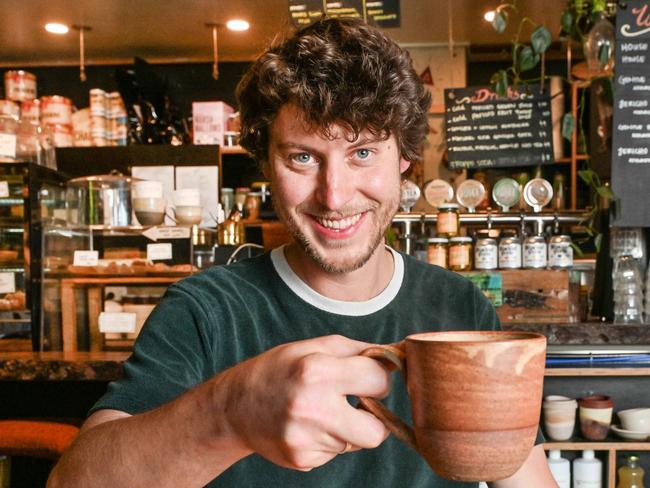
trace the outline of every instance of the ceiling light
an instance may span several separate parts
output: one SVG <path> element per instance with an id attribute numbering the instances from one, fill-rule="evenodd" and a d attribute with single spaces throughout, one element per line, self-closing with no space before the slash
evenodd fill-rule
<path id="1" fill-rule="evenodd" d="M 495 11 L 493 10 L 491 10 L 484 13 L 484 19 L 488 22 L 493 22 L 495 17 Z"/>
<path id="2" fill-rule="evenodd" d="M 63 35 L 68 33 L 69 29 L 67 25 L 59 23 L 47 23 L 45 26 L 45 30 L 51 33 Z"/>
<path id="3" fill-rule="evenodd" d="M 247 21 L 243 20 L 235 19 L 237 20 L 229 20 L 226 24 L 227 28 L 234 31 L 244 31 L 248 30 L 250 25 Z"/>

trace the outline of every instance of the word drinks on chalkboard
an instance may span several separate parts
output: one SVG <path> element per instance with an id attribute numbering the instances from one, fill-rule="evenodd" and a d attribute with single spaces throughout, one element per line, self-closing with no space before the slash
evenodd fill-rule
<path id="1" fill-rule="evenodd" d="M 483 87 L 445 89 L 445 114 L 449 167 L 457 169 L 466 168 L 511 167 L 554 163 L 550 98 L 547 91 L 541 94 L 539 84 L 510 89 L 507 97 L 501 98 L 489 88 Z"/>
<path id="2" fill-rule="evenodd" d="M 308 25 L 319 19 L 324 15 L 328 17 L 344 17 L 361 18 L 365 21 L 383 28 L 400 27 L 400 7 L 399 0 L 339 0 L 335 1 L 329 0 L 289 0 L 289 11 L 292 23 L 296 28 Z"/>
<path id="3" fill-rule="evenodd" d="M 616 200 L 613 224 L 617 226 L 650 226 L 650 206 L 646 203 L 650 184 L 650 1 L 632 0 L 625 2 L 625 6 L 619 5 L 616 22 L 615 79 L 612 148 L 612 187 Z"/>

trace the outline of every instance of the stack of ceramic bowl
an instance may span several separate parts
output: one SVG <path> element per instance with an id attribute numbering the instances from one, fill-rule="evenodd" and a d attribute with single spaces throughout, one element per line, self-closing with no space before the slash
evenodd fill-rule
<path id="1" fill-rule="evenodd" d="M 620 425 L 613 425 L 612 430 L 618 435 L 627 440 L 640 441 L 646 441 L 650 436 L 650 408 L 641 407 L 624 410 L 617 412 L 618 417 L 620 421 Z"/>
<path id="2" fill-rule="evenodd" d="M 174 203 L 174 213 L 177 223 L 185 225 L 193 225 L 200 224 L 202 217 L 202 209 L 200 201 L 200 190 L 193 188 L 188 188 L 186 189 L 179 189 L 175 190 L 173 195 Z"/>
<path id="3" fill-rule="evenodd" d="M 163 196 L 163 187 L 161 182 L 149 180 L 142 180 L 133 182 L 133 206 L 136 218 L 142 226 L 159 225 L 163 223 L 165 217 L 166 201 Z"/>
<path id="4" fill-rule="evenodd" d="M 572 437 L 574 429 L 578 404 L 576 400 L 567 397 L 555 395 L 545 397 L 542 405 L 545 431 L 547 435 L 551 440 L 558 441 L 566 441 Z"/>
<path id="5" fill-rule="evenodd" d="M 643 281 L 640 263 L 637 259 L 629 255 L 622 255 L 615 262 L 613 273 L 614 307 L 614 323 L 619 324 L 639 324 L 643 322 Z"/>

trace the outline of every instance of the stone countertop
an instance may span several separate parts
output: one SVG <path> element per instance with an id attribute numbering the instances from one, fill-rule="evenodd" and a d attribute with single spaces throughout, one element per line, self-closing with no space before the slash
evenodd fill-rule
<path id="1" fill-rule="evenodd" d="M 131 354 L 127 352 L 20 352 L 0 352 L 0 381 L 109 381 L 119 378 L 122 373 L 122 364 Z"/>
<path id="2" fill-rule="evenodd" d="M 589 322 L 585 323 L 555 324 L 503 324 L 502 329 L 507 330 L 513 330 L 531 332 L 540 332 L 548 338 L 548 345 L 650 345 L 650 324 L 638 325 L 615 325 L 610 323 L 596 322 Z"/>

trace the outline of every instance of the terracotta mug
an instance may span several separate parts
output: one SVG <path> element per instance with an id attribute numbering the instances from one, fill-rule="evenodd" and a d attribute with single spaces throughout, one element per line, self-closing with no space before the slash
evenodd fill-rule
<path id="1" fill-rule="evenodd" d="M 412 447 L 425 458 L 436 473 L 448 479 L 462 481 L 493 481 L 510 477 L 522 466 L 534 444 L 540 416 L 545 362 L 546 338 L 542 334 L 504 331 L 452 331 L 414 334 L 397 344 L 374 346 L 364 351 L 362 355 L 395 365 L 404 374 L 411 405 L 414 428 L 410 427 L 376 399 L 360 398 L 361 406 L 379 418 L 401 440 Z"/>

